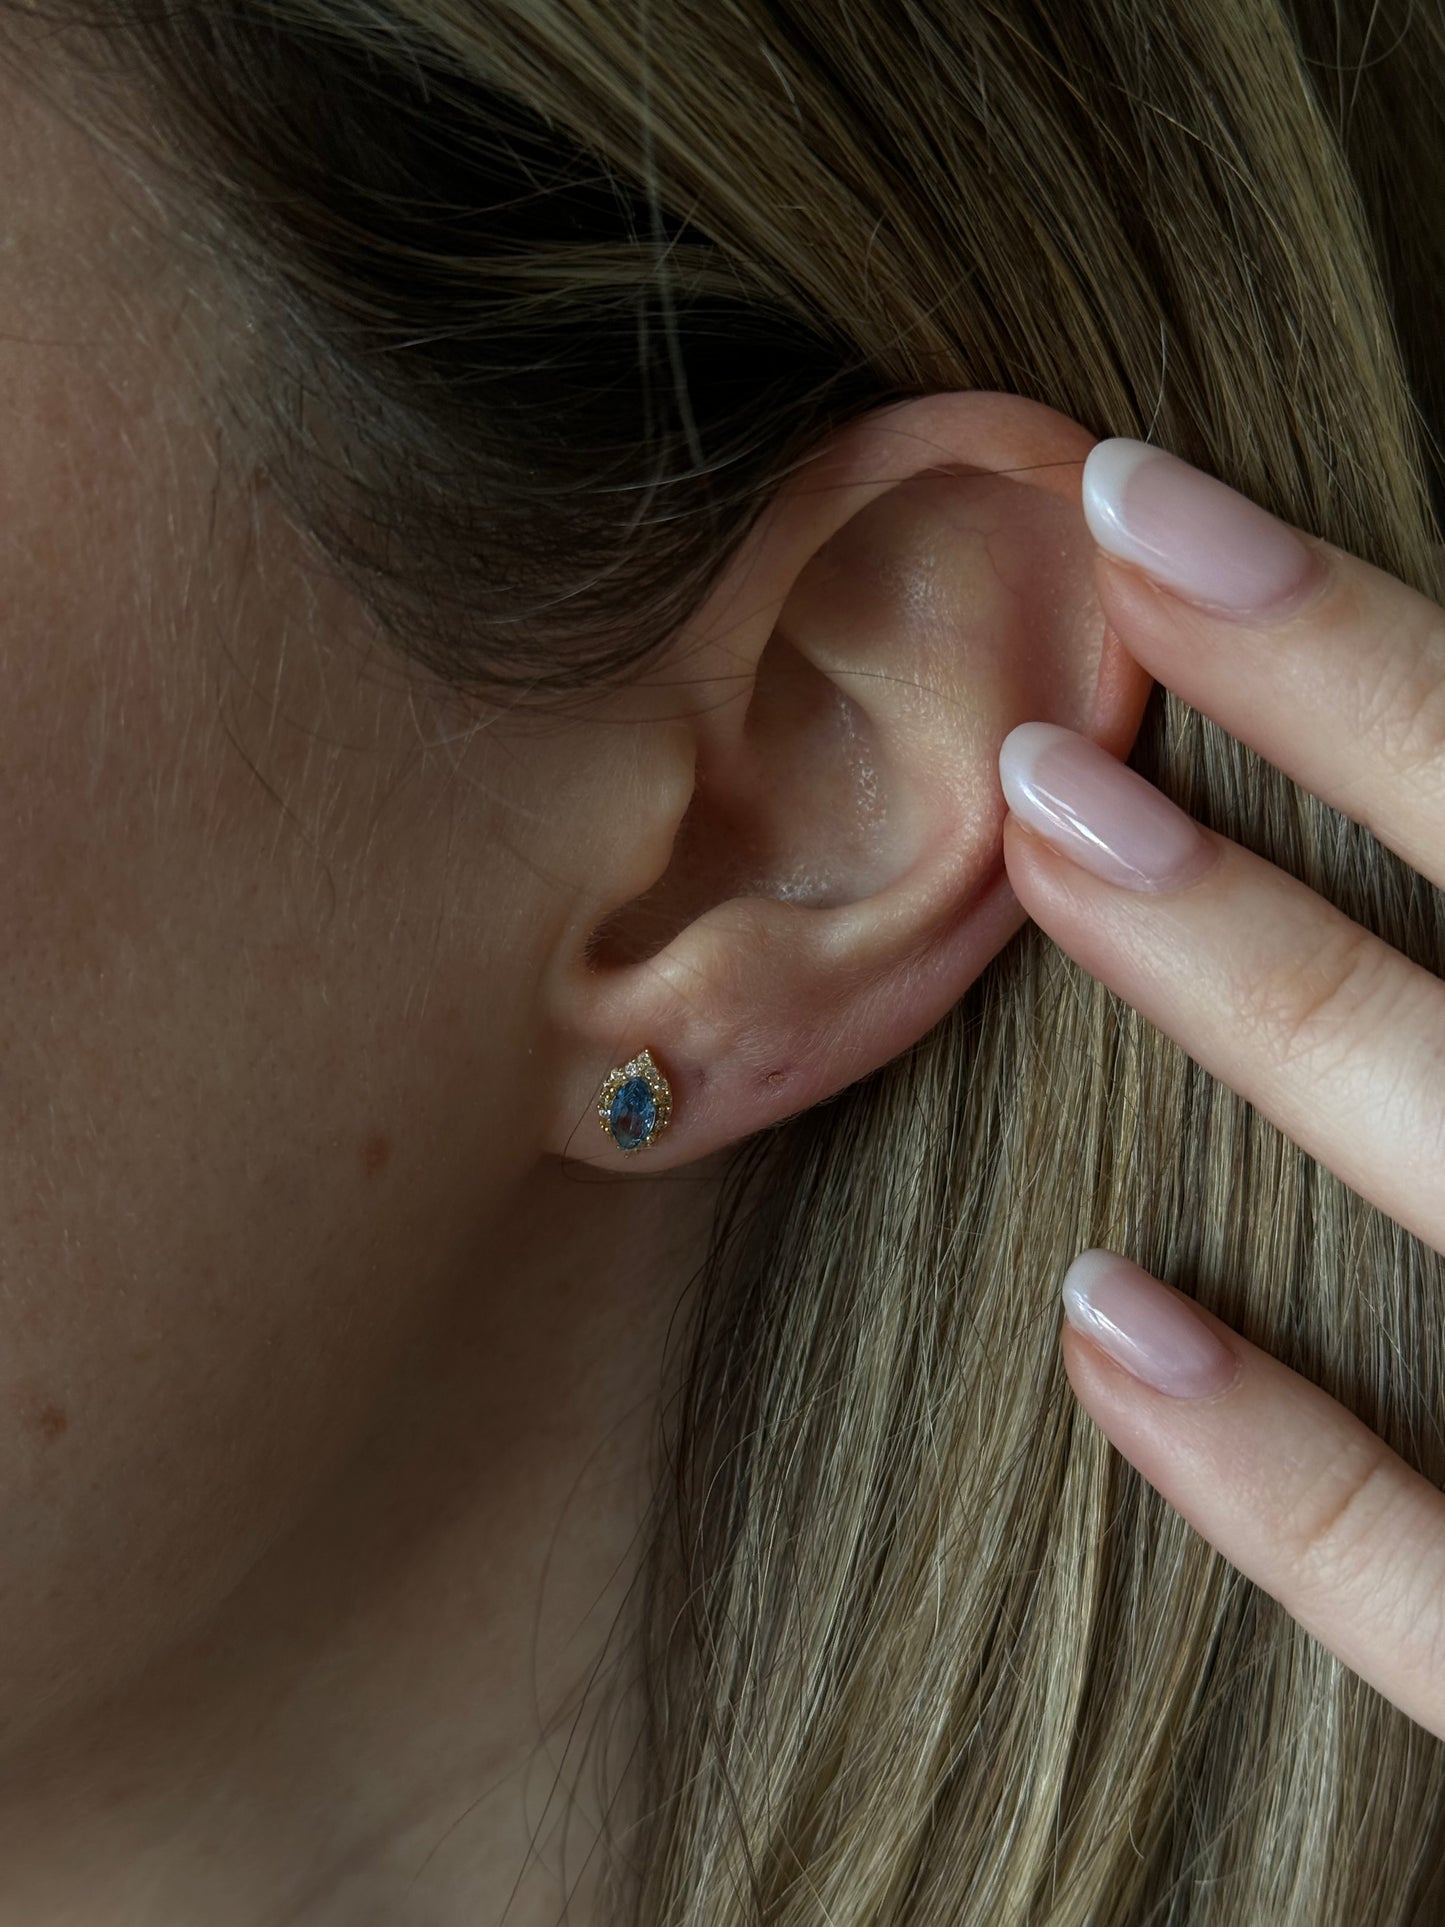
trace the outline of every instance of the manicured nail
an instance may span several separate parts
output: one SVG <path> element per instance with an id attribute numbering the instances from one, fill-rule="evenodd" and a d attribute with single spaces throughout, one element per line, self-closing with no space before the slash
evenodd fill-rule
<path id="1" fill-rule="evenodd" d="M 1162 1393 L 1184 1399 L 1208 1397 L 1229 1387 L 1243 1363 L 1210 1329 L 1187 1302 L 1121 1255 L 1102 1249 L 1090 1249 L 1077 1256 L 1064 1275 L 1062 1290 L 1067 1320 L 1131 1374 Z"/>
<path id="2" fill-rule="evenodd" d="M 1073 861 L 1108 882 L 1133 890 L 1160 891 L 1179 889 L 1201 877 L 1216 862 L 1217 852 L 1192 819 L 1137 773 L 1089 739 L 1061 726 L 1038 721 L 1018 725 L 1004 738 L 999 755 L 1000 778 L 1009 810 Z"/>
<path id="3" fill-rule="evenodd" d="M 1191 602 L 1224 615 L 1283 615 L 1298 602 L 1323 573 L 1320 557 L 1293 529 L 1232 489 L 1159 448 L 1123 437 L 1098 442 L 1084 462 L 1082 490 L 1085 519 L 1097 543 L 1108 553 L 1145 571 L 1165 588 Z"/>

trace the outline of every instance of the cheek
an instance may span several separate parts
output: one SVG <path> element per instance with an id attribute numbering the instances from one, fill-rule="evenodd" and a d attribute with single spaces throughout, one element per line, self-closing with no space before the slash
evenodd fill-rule
<path id="1" fill-rule="evenodd" d="M 484 1099 L 517 1078 L 530 937 L 476 825 L 451 802 L 446 757 L 428 766 L 406 698 L 359 675 L 354 648 L 326 657 L 318 638 L 351 612 L 327 609 L 275 540 L 264 609 L 243 589 L 198 609 L 149 569 L 145 584 L 127 575 L 130 552 L 163 553 L 161 535 L 135 518 L 156 514 L 221 581 L 246 579 L 152 479 L 136 490 L 131 523 L 71 502 L 63 513 L 93 538 L 84 564 L 56 573 L 54 547 L 14 540 L 0 548 L 4 656 L 16 672 L 0 727 L 0 868 L 7 894 L 0 934 L 0 1747 L 114 1685 L 202 1623 L 267 1549 L 305 1516 L 363 1436 L 396 1372 L 469 1280 L 480 1231 L 526 1152 L 527 1125 Z"/>
<path id="2" fill-rule="evenodd" d="M 474 1287 L 488 1226 L 540 1133 L 521 1112 L 539 912 L 483 810 L 487 783 L 459 784 L 447 745 L 426 746 L 412 678 L 366 659 L 359 611 L 320 575 L 223 444 L 181 361 L 183 303 L 136 230 L 113 241 L 93 165 L 64 166 L 5 97 L 0 142 L 6 249 L 0 249 L 0 1346 L 0 1750 L 148 1663 L 204 1622 L 266 1551 L 307 1515 L 374 1421 L 379 1402 L 458 1292 Z"/>
<path id="3" fill-rule="evenodd" d="M 196 761 L 149 759 L 164 723 L 130 691 L 130 732 L 110 731 L 101 761 L 30 750 L 0 727 L 0 762 L 43 803 L 22 838 L 0 829 L 0 870 L 12 880 L 0 965 L 0 1745 L 143 1665 L 205 1619 L 274 1541 L 303 1517 L 364 1435 L 398 1371 L 474 1277 L 477 1242 L 527 1157 L 528 1123 L 485 1096 L 518 1085 L 527 943 L 515 916 L 490 960 L 480 921 L 432 874 L 426 830 L 400 812 L 368 842 L 366 862 L 341 854 L 321 865 L 240 758 L 195 731 Z M 70 712 L 77 742 L 94 735 L 83 704 Z M 266 779 L 298 798 L 275 760 Z"/>
<path id="4" fill-rule="evenodd" d="M 376 1291 L 360 1138 L 348 1169 L 334 1149 L 274 1124 L 263 1156 L 248 1142 L 247 1119 L 261 1108 L 247 1090 L 233 1088 L 215 1114 L 198 1109 L 177 1064 L 153 1061 L 144 1095 L 92 1103 L 88 1064 L 57 1056 L 41 1142 L 6 1096 L 0 1152 L 8 1175 L 0 1245 L 0 1730 L 11 1743 L 38 1717 L 103 1690 L 171 1644 L 227 1594 L 267 1545 L 302 1513 L 361 1427 L 387 1360 L 406 1345 L 417 1300 L 389 1303 Z M 122 999 L 103 1011 L 142 1046 L 149 1040 Z"/>

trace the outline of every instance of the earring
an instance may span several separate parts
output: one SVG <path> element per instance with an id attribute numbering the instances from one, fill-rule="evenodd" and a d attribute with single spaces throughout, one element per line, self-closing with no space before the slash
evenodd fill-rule
<path id="1" fill-rule="evenodd" d="M 596 1109 L 604 1132 L 623 1152 L 636 1152 L 655 1142 L 667 1126 L 671 1113 L 671 1089 L 648 1049 L 643 1049 L 629 1062 L 612 1070 L 602 1085 Z"/>

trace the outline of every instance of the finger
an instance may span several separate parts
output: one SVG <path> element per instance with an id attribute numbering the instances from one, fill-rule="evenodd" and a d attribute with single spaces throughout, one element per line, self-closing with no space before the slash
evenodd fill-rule
<path id="1" fill-rule="evenodd" d="M 1445 1496 L 1341 1405 L 1179 1293 L 1110 1251 L 1082 1253 L 1065 1274 L 1064 1362 L 1082 1406 L 1119 1451 L 1231 1563 L 1266 1591 L 1340 1660 L 1437 1737 L 1445 1738 Z"/>
<path id="2" fill-rule="evenodd" d="M 1000 772 L 1010 811 L 1002 840 L 1009 883 L 1025 911 L 1066 951 L 1349 1185 L 1438 1250 L 1445 1243 L 1445 985 L 1281 870 L 1195 823 L 1147 781 L 1082 735 L 1050 724 L 1029 722 L 1011 731 L 1000 751 Z"/>
<path id="3" fill-rule="evenodd" d="M 1097 575 L 1106 618 L 1126 649 L 1156 678 L 1318 796 L 1360 823 L 1435 884 L 1445 886 L 1445 610 L 1385 572 L 1291 528 L 1215 479 L 1148 445 L 1118 438 L 1095 445 L 1084 466 L 1083 501 L 1087 521 L 1102 550 Z"/>

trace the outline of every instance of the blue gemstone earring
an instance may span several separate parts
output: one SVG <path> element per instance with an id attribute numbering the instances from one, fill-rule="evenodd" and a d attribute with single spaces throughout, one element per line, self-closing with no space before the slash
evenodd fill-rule
<path id="1" fill-rule="evenodd" d="M 672 1103 L 670 1086 L 647 1049 L 643 1049 L 629 1062 L 612 1070 L 602 1085 L 596 1109 L 604 1132 L 623 1152 L 636 1152 L 655 1142 L 670 1121 Z"/>

